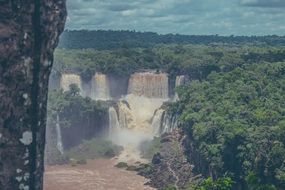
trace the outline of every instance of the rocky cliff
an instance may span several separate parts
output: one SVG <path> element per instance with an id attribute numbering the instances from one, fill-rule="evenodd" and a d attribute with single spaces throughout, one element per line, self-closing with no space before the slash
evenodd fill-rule
<path id="1" fill-rule="evenodd" d="M 181 130 L 176 129 L 169 133 L 162 135 L 161 140 L 161 150 L 156 154 L 154 156 L 151 163 L 151 169 L 147 171 L 139 170 L 140 174 L 150 179 L 149 185 L 159 189 L 163 189 L 169 187 L 174 187 L 177 189 L 186 188 L 190 184 L 194 184 L 198 182 L 201 176 L 199 175 L 194 175 L 193 170 L 194 166 L 189 163 L 185 155 L 185 151 L 184 147 L 182 143 L 186 137 Z"/>
<path id="2" fill-rule="evenodd" d="M 53 60 L 53 52 L 58 42 L 58 37 L 63 30 L 66 16 L 65 0 L 31 0 L 23 1 L 5 0 L 0 2 L 0 88 L 0 184 L 0 189 L 11 190 L 21 189 L 38 190 L 42 189 L 43 173 L 43 163 L 45 139 L 46 111 L 48 80 Z"/>

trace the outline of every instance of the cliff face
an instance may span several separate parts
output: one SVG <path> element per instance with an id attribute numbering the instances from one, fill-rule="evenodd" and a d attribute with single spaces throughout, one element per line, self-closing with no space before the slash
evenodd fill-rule
<path id="1" fill-rule="evenodd" d="M 75 146 L 80 144 L 83 140 L 87 140 L 91 139 L 95 137 L 100 137 L 105 135 L 108 131 L 109 119 L 107 109 L 106 111 L 100 110 L 86 111 L 85 114 L 80 114 L 78 110 L 83 109 L 79 107 L 77 111 L 76 109 L 70 110 L 71 111 L 65 110 L 61 115 L 61 117 L 67 119 L 70 124 L 70 126 L 61 128 L 62 142 L 65 149 L 67 149 Z"/>
<path id="2" fill-rule="evenodd" d="M 0 2 L 0 83 L 0 185 L 0 189 L 10 190 L 23 189 L 42 189 L 43 163 L 45 139 L 46 108 L 48 80 L 53 60 L 53 52 L 58 42 L 58 36 L 63 31 L 66 15 L 65 0 L 29 0 L 23 1 L 5 0 Z"/>
<path id="3" fill-rule="evenodd" d="M 162 135 L 161 140 L 161 149 L 159 153 L 155 154 L 152 160 L 151 166 L 151 170 L 147 172 L 138 172 L 142 175 L 150 179 L 149 184 L 154 187 L 158 189 L 163 189 L 172 186 L 178 189 L 185 189 L 189 183 L 196 184 L 200 179 L 200 175 L 195 175 L 192 170 L 194 166 L 189 163 L 185 155 L 185 150 L 182 143 L 186 137 L 182 131 L 176 129 L 170 133 Z"/>

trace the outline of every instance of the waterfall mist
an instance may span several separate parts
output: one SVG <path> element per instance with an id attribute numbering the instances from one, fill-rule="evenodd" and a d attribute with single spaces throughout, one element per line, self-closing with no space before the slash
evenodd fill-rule
<path id="1" fill-rule="evenodd" d="M 110 127 L 110 132 L 109 136 L 110 140 L 119 145 L 124 147 L 124 150 L 122 154 L 118 159 L 126 161 L 137 160 L 141 160 L 140 155 L 139 147 L 144 141 L 148 141 L 152 139 L 156 135 L 153 128 L 153 117 L 156 110 L 161 107 L 163 103 L 166 99 L 156 98 L 150 98 L 142 96 L 138 96 L 133 94 L 129 94 L 122 98 L 117 104 L 118 112 L 113 108 L 109 109 Z M 114 114 L 118 114 L 115 117 Z"/>
<path id="2" fill-rule="evenodd" d="M 57 148 L 61 154 L 64 154 L 64 150 L 62 140 L 61 130 L 59 122 L 59 116 L 57 113 L 56 129 L 57 142 L 56 143 Z"/>

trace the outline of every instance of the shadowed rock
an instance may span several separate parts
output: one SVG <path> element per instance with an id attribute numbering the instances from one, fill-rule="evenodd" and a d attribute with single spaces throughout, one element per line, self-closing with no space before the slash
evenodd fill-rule
<path id="1" fill-rule="evenodd" d="M 66 13 L 65 0 L 28 0 L 22 1 L 4 0 L 0 2 L 0 105 L 0 189 L 11 190 L 23 189 L 36 190 L 42 189 L 44 163 L 43 165 L 45 138 L 46 108 L 48 86 L 48 80 L 53 61 L 53 52 L 58 42 L 58 37 L 63 30 L 66 17 Z"/>

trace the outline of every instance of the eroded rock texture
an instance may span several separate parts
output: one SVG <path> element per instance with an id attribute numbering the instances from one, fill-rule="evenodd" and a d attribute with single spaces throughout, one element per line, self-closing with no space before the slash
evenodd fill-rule
<path id="1" fill-rule="evenodd" d="M 182 143 L 186 137 L 181 130 L 174 130 L 173 132 L 163 135 L 161 140 L 162 146 L 160 152 L 154 155 L 151 165 L 151 169 L 146 172 L 140 172 L 138 173 L 150 179 L 150 181 L 148 184 L 160 190 L 164 189 L 168 187 L 174 187 L 177 189 L 186 189 L 189 184 L 197 184 L 198 181 L 200 181 L 201 176 L 193 173 L 193 168 L 194 166 L 190 164 L 187 160 L 185 156 L 184 149 Z"/>
<path id="2" fill-rule="evenodd" d="M 35 190 L 42 189 L 43 173 L 44 167 L 43 163 L 45 139 L 46 109 L 48 80 L 53 60 L 53 51 L 57 44 L 59 34 L 63 31 L 66 15 L 65 0 L 1 0 L 0 3 L 0 190 Z"/>

